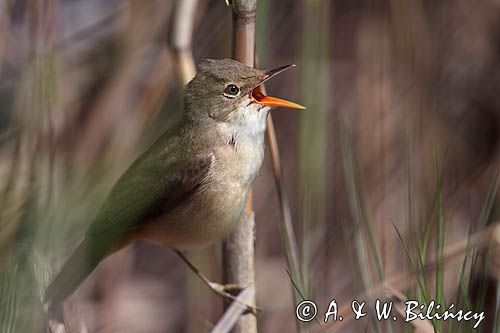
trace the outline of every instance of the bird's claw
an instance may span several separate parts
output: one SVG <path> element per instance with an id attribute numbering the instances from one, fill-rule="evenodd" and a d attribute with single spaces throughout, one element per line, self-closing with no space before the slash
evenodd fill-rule
<path id="1" fill-rule="evenodd" d="M 211 282 L 211 285 L 210 285 L 212 289 L 216 289 L 233 294 L 236 294 L 247 288 L 247 285 L 233 284 L 220 284 L 215 282 Z"/>
<path id="2" fill-rule="evenodd" d="M 221 284 L 214 282 L 209 282 L 209 287 L 218 295 L 228 300 L 237 302 L 241 304 L 246 307 L 248 312 L 255 314 L 260 311 L 256 306 L 247 304 L 239 299 L 233 293 L 237 294 L 248 287 L 246 285 L 232 284 Z"/>

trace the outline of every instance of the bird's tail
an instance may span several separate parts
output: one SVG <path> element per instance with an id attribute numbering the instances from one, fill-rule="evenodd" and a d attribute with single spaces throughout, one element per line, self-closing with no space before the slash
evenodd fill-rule
<path id="1" fill-rule="evenodd" d="M 72 254 L 63 266 L 61 270 L 45 291 L 44 300 L 44 304 L 49 304 L 50 308 L 56 307 L 78 287 L 95 268 L 105 255 L 107 252 L 92 245 L 97 245 L 97 247 L 102 247 L 85 239 Z"/>

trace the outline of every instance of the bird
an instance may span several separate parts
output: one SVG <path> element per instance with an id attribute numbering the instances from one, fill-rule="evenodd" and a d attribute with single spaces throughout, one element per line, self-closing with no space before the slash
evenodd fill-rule
<path id="1" fill-rule="evenodd" d="M 172 249 L 196 272 L 196 270 L 181 252 L 201 248 L 217 240 L 223 239 L 237 224 L 244 209 L 247 196 L 263 162 L 265 141 L 266 119 L 270 109 L 277 107 L 304 109 L 301 105 L 264 94 L 261 84 L 295 65 L 288 65 L 269 70 L 264 70 L 246 66 L 232 59 L 205 59 L 198 64 L 196 76 L 184 87 L 183 119 L 162 134 L 146 151 L 139 156 L 115 183 L 79 245 L 69 257 L 45 291 L 43 302 L 51 307 L 58 306 L 73 293 L 102 260 L 137 240 L 145 240 Z M 200 274 L 201 278 L 215 291 L 225 296 L 229 296 L 219 284 L 213 283 Z"/>

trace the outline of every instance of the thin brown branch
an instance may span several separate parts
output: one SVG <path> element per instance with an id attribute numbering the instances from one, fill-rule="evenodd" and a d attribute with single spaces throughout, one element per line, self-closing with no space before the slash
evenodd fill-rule
<path id="1" fill-rule="evenodd" d="M 274 178 L 282 215 L 282 229 L 284 230 L 287 244 L 284 245 L 288 247 L 289 253 L 289 257 L 288 259 L 289 267 L 293 277 L 303 284 L 303 279 L 301 275 L 298 246 L 293 227 L 290 207 L 287 194 L 284 187 L 280 155 L 273 122 L 270 113 L 267 120 L 267 129 L 266 133 L 267 145 L 269 149 L 271 157 Z"/>
<path id="2" fill-rule="evenodd" d="M 299 279 L 300 284 L 304 282 L 301 274 L 298 245 L 292 223 L 291 211 L 287 194 L 284 186 L 282 169 L 279 149 L 271 113 L 269 113 L 267 120 L 266 142 L 270 153 L 274 179 L 279 201 L 282 218 L 282 229 L 285 233 L 285 250 L 287 250 L 289 269 L 295 279 Z M 255 52 L 255 67 L 259 68 L 260 66 L 257 52 Z M 267 93 L 264 83 L 261 88 L 263 93 Z"/>
<path id="3" fill-rule="evenodd" d="M 270 153 L 274 179 L 280 205 L 280 209 L 282 217 L 281 231 L 285 238 L 283 239 L 285 252 L 287 257 L 288 268 L 291 273 L 293 279 L 299 284 L 299 288 L 302 288 L 304 280 L 301 273 L 299 255 L 298 245 L 293 227 L 290 207 L 287 194 L 284 186 L 282 169 L 281 165 L 280 154 L 271 113 L 270 112 L 267 119 L 266 142 Z M 291 282 L 292 295 L 294 295 L 295 303 L 299 303 L 299 296 Z M 258 53 L 255 51 L 255 67 L 260 68 Z M 267 93 L 264 83 L 261 88 L 263 93 Z M 301 331 L 300 325 L 297 327 L 299 332 Z"/>

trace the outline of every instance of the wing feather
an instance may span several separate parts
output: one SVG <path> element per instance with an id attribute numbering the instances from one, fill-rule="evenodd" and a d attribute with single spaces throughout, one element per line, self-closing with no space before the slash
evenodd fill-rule
<path id="1" fill-rule="evenodd" d="M 163 143 L 147 152 L 142 156 L 126 171 L 113 188 L 105 201 L 99 214 L 87 232 L 87 236 L 98 235 L 102 237 L 117 238 L 139 226 L 147 220 L 163 214 L 173 207 L 188 199 L 191 195 L 204 181 L 209 173 L 214 157 L 212 153 L 181 151 L 178 143 L 167 144 Z"/>

